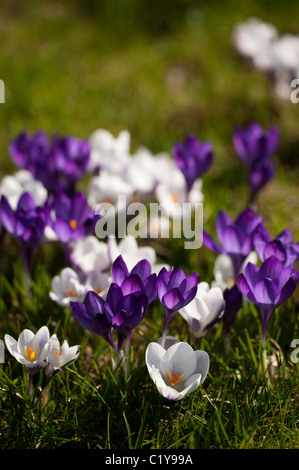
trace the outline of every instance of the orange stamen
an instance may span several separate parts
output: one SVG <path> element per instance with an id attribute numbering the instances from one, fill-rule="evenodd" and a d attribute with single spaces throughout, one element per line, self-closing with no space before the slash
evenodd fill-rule
<path id="1" fill-rule="evenodd" d="M 171 374 L 170 370 L 168 370 L 169 381 L 168 379 L 169 384 L 173 387 L 186 375 L 184 374 L 183 374 L 180 376 L 179 376 L 176 374 Z"/>
<path id="2" fill-rule="evenodd" d="M 70 220 L 69 224 L 70 226 L 73 230 L 77 228 L 77 220 L 73 219 L 71 220 Z"/>

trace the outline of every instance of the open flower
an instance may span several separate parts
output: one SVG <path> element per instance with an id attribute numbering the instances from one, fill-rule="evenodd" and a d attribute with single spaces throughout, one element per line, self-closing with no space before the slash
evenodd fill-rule
<path id="1" fill-rule="evenodd" d="M 87 292 L 87 288 L 81 281 L 77 273 L 70 267 L 67 267 L 62 269 L 61 273 L 53 278 L 51 282 L 52 290 L 49 295 L 51 299 L 57 303 L 62 306 L 68 306 L 71 301 L 83 301 L 85 296 Z"/>
<path id="2" fill-rule="evenodd" d="M 197 292 L 193 300 L 179 311 L 179 314 L 187 321 L 192 337 L 199 338 L 205 335 L 209 328 L 211 328 L 222 317 L 225 307 L 225 303 L 221 289 L 218 287 L 214 287 L 210 288 L 208 283 L 204 282 L 199 282 Z"/>
<path id="3" fill-rule="evenodd" d="M 156 386 L 160 394 L 165 398 L 169 400 L 180 400 L 197 389 L 197 387 L 203 383 L 208 373 L 210 360 L 208 354 L 204 351 L 198 350 L 194 351 L 190 345 L 184 342 L 176 342 L 166 350 L 159 343 L 153 342 L 146 347 L 145 359 L 149 374 Z"/>
<path id="4" fill-rule="evenodd" d="M 67 243 L 73 240 L 79 239 L 91 234 L 94 230 L 98 217 L 94 211 L 90 211 L 85 195 L 82 193 L 76 193 L 74 196 L 70 197 L 63 193 L 55 198 L 52 216 L 52 227 L 61 243 Z"/>
<path id="5" fill-rule="evenodd" d="M 251 263 L 247 264 L 245 271 L 238 276 L 237 285 L 242 294 L 249 300 L 256 305 L 261 317 L 262 325 L 262 341 L 265 343 L 268 324 L 272 314 L 277 307 L 282 304 L 292 295 L 296 288 L 297 284 L 297 273 L 292 266 L 284 267 L 282 263 L 276 257 L 272 256 L 264 261 L 260 268 Z"/>
<path id="6" fill-rule="evenodd" d="M 49 339 L 50 337 L 48 327 L 42 326 L 35 335 L 31 330 L 27 329 L 22 331 L 17 341 L 7 333 L 4 338 L 7 348 L 14 358 L 26 367 L 31 374 L 35 373 L 38 369 L 46 367 L 46 358 L 50 348 Z"/>
<path id="7" fill-rule="evenodd" d="M 66 339 L 63 342 L 61 346 L 56 334 L 54 334 L 49 338 L 50 348 L 46 358 L 46 362 L 47 364 L 45 370 L 47 376 L 49 377 L 61 370 L 62 366 L 69 365 L 75 361 L 76 361 L 80 353 L 79 349 L 79 345 L 72 346 L 70 347 Z"/>

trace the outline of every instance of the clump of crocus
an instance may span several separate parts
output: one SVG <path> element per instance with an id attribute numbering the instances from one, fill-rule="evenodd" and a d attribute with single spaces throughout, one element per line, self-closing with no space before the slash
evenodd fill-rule
<path id="1" fill-rule="evenodd" d="M 207 172 L 213 161 L 213 149 L 210 142 L 201 143 L 197 137 L 193 135 L 188 135 L 183 143 L 177 143 L 174 145 L 173 152 L 175 162 L 177 166 L 183 174 L 187 184 L 187 190 L 190 191 L 196 179 L 200 178 L 203 174 Z"/>
<path id="2" fill-rule="evenodd" d="M 38 246 L 42 239 L 47 223 L 48 223 L 49 211 L 47 202 L 41 207 L 37 206 L 33 197 L 30 193 L 23 193 L 18 202 L 15 210 L 13 210 L 5 196 L 1 196 L 0 207 L 0 215 L 4 228 L 15 237 L 19 243 L 22 256 L 24 270 L 25 286 L 28 296 L 30 296 L 31 268 L 30 266 L 34 249 Z"/>
<path id="3" fill-rule="evenodd" d="M 201 350 L 195 350 L 187 343 L 178 341 L 173 343 L 166 349 L 160 344 L 155 342 L 149 343 L 146 350 L 145 359 L 149 374 L 156 386 L 159 393 L 165 398 L 169 400 L 180 400 L 196 390 L 204 381 L 208 373 L 210 361 L 208 353 Z"/>
<path id="4" fill-rule="evenodd" d="M 257 194 L 273 177 L 275 173 L 275 166 L 272 158 L 277 149 L 279 142 L 279 133 L 276 127 L 271 127 L 268 131 L 264 131 L 258 123 L 253 122 L 245 129 L 237 127 L 233 135 L 233 143 L 236 151 L 245 166 L 250 194 L 250 202 L 253 202 Z"/>
<path id="5" fill-rule="evenodd" d="M 173 267 L 170 269 L 162 268 L 158 275 L 157 282 L 157 292 L 165 314 L 164 325 L 161 344 L 163 347 L 169 325 L 174 315 L 180 310 L 192 301 L 195 296 L 197 291 L 198 279 L 197 273 L 193 273 L 187 276 L 182 269 L 175 270 Z"/>
<path id="6" fill-rule="evenodd" d="M 219 254 L 227 254 L 231 259 L 233 266 L 235 280 L 240 272 L 240 271 L 245 260 L 253 250 L 253 234 L 258 225 L 262 223 L 262 217 L 256 214 L 251 208 L 247 208 L 233 221 L 227 213 L 223 211 L 219 211 L 216 222 L 216 230 L 220 243 L 215 242 L 213 238 L 205 231 L 203 231 L 203 242 L 206 247 L 212 251 Z"/>
<path id="7" fill-rule="evenodd" d="M 204 336 L 211 327 L 220 320 L 224 312 L 225 306 L 222 290 L 218 287 L 210 287 L 208 283 L 204 282 L 199 282 L 197 292 L 193 300 L 179 311 L 179 314 L 187 321 L 189 328 L 192 340 Z"/>
<path id="8" fill-rule="evenodd" d="M 63 191 L 69 194 L 74 194 L 76 183 L 83 177 L 88 170 L 88 166 L 90 155 L 90 149 L 88 141 L 79 139 L 72 136 L 64 136 L 54 135 L 50 139 L 44 131 L 37 131 L 34 135 L 30 136 L 27 132 L 23 132 L 10 142 L 9 149 L 10 155 L 15 164 L 20 168 L 24 168 L 31 172 L 36 179 L 41 181 L 47 189 L 50 194 L 57 194 Z"/>
<path id="9" fill-rule="evenodd" d="M 244 272 L 239 275 L 237 281 L 237 285 L 241 293 L 249 300 L 256 305 L 260 315 L 262 326 L 262 341 L 265 345 L 268 325 L 271 317 L 276 308 L 285 302 L 295 291 L 297 284 L 297 273 L 292 266 L 284 267 L 280 260 L 273 256 L 269 256 L 260 267 L 248 262 Z"/>

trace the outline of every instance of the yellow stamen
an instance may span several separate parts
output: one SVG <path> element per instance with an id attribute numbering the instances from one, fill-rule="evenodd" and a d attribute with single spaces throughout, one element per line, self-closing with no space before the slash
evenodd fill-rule
<path id="1" fill-rule="evenodd" d="M 77 225 L 77 220 L 73 219 L 69 221 L 69 224 L 70 226 L 73 230 L 76 229 Z"/>
<path id="2" fill-rule="evenodd" d="M 230 288 L 234 286 L 236 282 L 232 279 L 228 279 L 227 282 L 228 287 Z"/>
<path id="3" fill-rule="evenodd" d="M 179 200 L 179 195 L 176 193 L 172 193 L 171 196 L 172 202 L 178 202 Z"/>
<path id="4" fill-rule="evenodd" d="M 75 295 L 73 291 L 72 290 L 68 290 L 67 295 L 69 297 L 74 297 Z"/>
<path id="5" fill-rule="evenodd" d="M 24 347 L 24 352 L 25 356 L 28 361 L 33 362 L 36 360 L 37 353 L 38 351 L 38 347 L 35 348 L 35 351 L 33 351 L 33 348 L 27 348 L 27 346 Z"/>
<path id="6" fill-rule="evenodd" d="M 186 374 L 182 374 L 181 376 L 176 375 L 178 374 L 173 374 L 173 376 L 168 368 L 169 383 L 173 388 L 185 375 Z"/>

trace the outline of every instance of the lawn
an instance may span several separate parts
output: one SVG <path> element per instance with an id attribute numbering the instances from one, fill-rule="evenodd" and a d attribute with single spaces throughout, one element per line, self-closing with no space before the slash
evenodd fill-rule
<path id="1" fill-rule="evenodd" d="M 275 156 L 276 175 L 258 194 L 254 208 L 273 237 L 287 228 L 299 242 L 298 214 L 299 210 L 298 120 L 299 104 L 280 100 L 274 95 L 270 79 L 250 66 L 233 48 L 231 38 L 234 25 L 255 16 L 275 25 L 279 32 L 299 33 L 297 19 L 298 5 L 292 0 L 286 9 L 282 2 L 249 1 L 241 5 L 232 0 L 226 2 L 185 0 L 141 3 L 136 0 L 41 2 L 3 1 L 0 23 L 1 35 L 1 78 L 5 84 L 5 103 L 0 104 L 0 177 L 14 173 L 17 169 L 8 152 L 9 142 L 22 132 L 34 133 L 38 130 L 86 139 L 97 129 L 106 129 L 115 136 L 124 129 L 130 132 L 132 153 L 142 145 L 155 154 L 166 152 L 172 154 L 174 143 L 183 141 L 188 134 L 196 134 L 201 141 L 210 141 L 214 149 L 214 163 L 203 178 L 204 205 L 203 210 L 204 229 L 214 235 L 217 213 L 223 209 L 234 219 L 248 206 L 248 191 L 244 169 L 231 141 L 236 125 L 246 126 L 256 120 L 265 130 L 275 125 L 280 131 L 281 140 Z M 298 291 L 274 312 L 267 331 L 266 356 L 277 361 L 266 369 L 259 314 L 252 302 L 245 302 L 232 325 L 229 344 L 225 341 L 222 322 L 217 322 L 193 347 L 207 352 L 210 357 L 210 368 L 204 384 L 180 401 L 167 401 L 159 394 L 150 378 L 145 362 L 145 351 L 148 344 L 161 336 L 164 316 L 161 304 L 154 301 L 143 320 L 133 331 L 129 354 L 130 372 L 125 377 L 121 366 L 116 374 L 113 368 L 114 353 L 103 338 L 87 330 L 76 321 L 69 307 L 61 307 L 50 298 L 51 280 L 64 266 L 63 250 L 59 244 L 46 244 L 39 247 L 32 264 L 32 295 L 28 299 L 23 281 L 23 268 L 18 245 L 10 234 L 4 231 L 1 241 L 0 340 L 7 333 L 16 338 L 25 327 L 35 332 L 44 325 L 61 339 L 67 338 L 70 345 L 80 345 L 80 357 L 51 380 L 46 408 L 42 407 L 42 391 L 45 385 L 43 369 L 34 376 L 33 397 L 28 394 L 28 378 L 23 367 L 7 350 L 4 363 L 0 364 L 0 449 L 104 449 L 108 450 L 151 449 L 181 450 L 192 449 L 299 449 L 299 368 L 291 359 L 291 340 L 299 338 Z M 204 246 L 196 250 L 185 250 L 182 239 L 141 240 L 140 244 L 154 246 L 159 260 L 187 273 L 197 272 L 200 281 L 212 282 L 215 255 Z M 187 323 L 176 314 L 169 326 L 169 333 L 187 342 L 191 341 Z M 80 186 L 83 192 L 88 182 L 85 178 Z"/>

